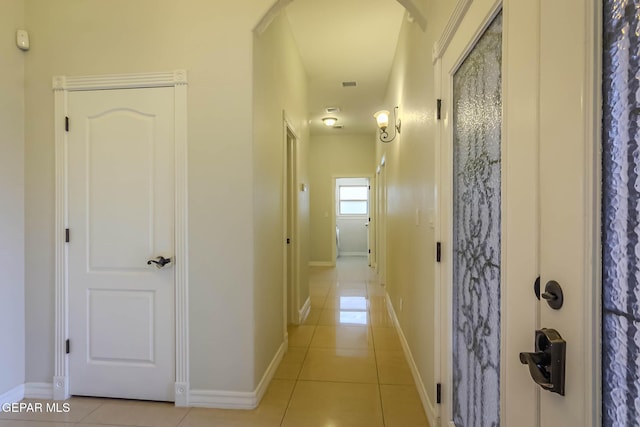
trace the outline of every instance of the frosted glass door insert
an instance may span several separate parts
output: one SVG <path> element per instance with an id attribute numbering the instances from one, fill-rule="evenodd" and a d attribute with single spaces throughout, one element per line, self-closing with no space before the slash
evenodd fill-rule
<path id="1" fill-rule="evenodd" d="M 502 13 L 500 13 L 484 32 L 455 74 L 453 80 L 453 308 L 453 370 L 453 419 L 457 427 L 498 427 L 500 420 L 500 332 L 501 180 L 501 136 L 502 114 L 501 74 L 502 54 Z"/>
<path id="2" fill-rule="evenodd" d="M 602 256 L 603 268 L 603 325 L 602 372 L 603 426 L 640 426 L 640 261 L 640 138 L 640 21 L 638 1 L 606 0 L 604 4 L 603 55 L 603 192 Z"/>

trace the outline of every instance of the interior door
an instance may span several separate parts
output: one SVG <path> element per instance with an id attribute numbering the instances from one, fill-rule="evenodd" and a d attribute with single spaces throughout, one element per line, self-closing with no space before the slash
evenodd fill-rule
<path id="1" fill-rule="evenodd" d="M 594 3 L 575 0 L 562 3 L 543 0 L 528 2 L 475 0 L 466 11 L 442 57 L 436 62 L 439 89 L 443 104 L 440 155 L 440 233 L 444 252 L 441 265 L 443 343 L 441 351 L 443 391 L 441 422 L 442 426 L 587 426 L 593 422 L 594 371 L 593 358 L 593 293 L 594 245 L 593 220 L 594 126 L 593 77 L 588 38 L 595 33 L 589 17 L 593 18 Z M 555 329 L 566 342 L 566 365 L 564 392 L 544 390 L 534 379 L 548 388 L 548 371 L 524 364 L 519 353 L 536 353 L 534 346 L 536 330 Z M 543 294 L 547 282 L 558 281 L 564 292 L 564 306 L 555 310 L 546 303 L 555 296 L 548 294 L 540 303 L 533 290 L 539 276 Z"/>
<path id="2" fill-rule="evenodd" d="M 288 303 L 288 324 L 299 324 L 299 310 L 297 280 L 297 262 L 296 258 L 297 250 L 296 234 L 297 206 L 297 190 L 296 185 L 297 167 L 296 160 L 297 156 L 296 137 L 291 130 L 287 127 L 286 148 L 286 231 L 287 235 L 286 240 L 286 272 Z"/>
<path id="3" fill-rule="evenodd" d="M 68 225 L 70 230 L 68 252 L 69 335 L 70 394 L 77 395 L 172 401 L 175 377 L 174 324 L 174 270 L 172 260 L 174 253 L 174 103 L 173 87 L 69 92 L 68 100 L 69 127 L 68 140 Z"/>

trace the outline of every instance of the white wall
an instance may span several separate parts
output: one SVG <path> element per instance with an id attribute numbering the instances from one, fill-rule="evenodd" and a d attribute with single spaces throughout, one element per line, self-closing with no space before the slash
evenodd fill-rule
<path id="1" fill-rule="evenodd" d="M 331 263 L 335 261 L 332 257 L 332 248 L 335 244 L 332 229 L 333 208 L 335 196 L 333 189 L 335 178 L 344 177 L 356 177 L 373 176 L 375 172 L 375 141 L 372 134 L 349 134 L 343 135 L 337 131 L 336 135 L 322 136 L 312 136 L 309 153 L 310 201 L 310 230 L 311 262 Z"/>
<path id="2" fill-rule="evenodd" d="M 383 155 L 386 159 L 388 201 L 387 206 L 387 288 L 431 403 L 435 408 L 435 396 L 437 372 L 434 367 L 438 345 L 435 335 L 434 322 L 435 229 L 432 223 L 435 219 L 436 202 L 435 195 L 435 119 L 434 70 L 431 59 L 432 48 L 455 6 L 455 2 L 440 0 L 425 2 L 421 5 L 429 18 L 426 32 L 422 32 L 418 26 L 405 21 L 402 26 L 385 102 L 390 107 L 399 105 L 399 116 L 402 121 L 402 132 L 396 140 L 388 144 L 378 144 L 377 159 L 378 165 Z M 416 210 L 419 211 L 420 223 L 416 226 Z"/>
<path id="3" fill-rule="evenodd" d="M 54 1 L 26 0 L 25 19 L 31 33 L 32 48 L 25 61 L 26 137 L 26 377 L 27 382 L 51 382 L 53 375 L 54 205 L 54 149 L 52 76 L 163 71 L 183 68 L 189 71 L 188 103 L 189 209 L 189 303 L 191 388 L 208 390 L 251 391 L 255 389 L 254 343 L 254 228 L 253 155 L 252 30 L 272 4 L 272 0 L 161 0 L 58 0 Z"/>
<path id="4" fill-rule="evenodd" d="M 0 322 L 3 331 L 0 339 L 0 396 L 24 383 L 25 373 L 24 253 L 24 59 L 27 54 L 19 50 L 15 43 L 15 31 L 24 27 L 24 0 L 3 0 L 0 16 L 0 56 L 2 63 L 0 70 L 0 196 L 1 203 L 0 214 Z"/>
<path id="5" fill-rule="evenodd" d="M 253 250 L 255 262 L 255 323 L 256 381 L 258 381 L 276 352 L 284 337 L 283 310 L 283 252 L 285 233 L 283 226 L 284 138 L 283 109 L 298 135 L 297 150 L 298 182 L 308 186 L 307 165 L 309 134 L 307 122 L 307 77 L 285 13 L 283 11 L 270 25 L 266 31 L 254 38 L 254 101 L 255 105 L 254 126 L 254 218 L 255 242 Z M 298 184 L 298 237 L 296 241 L 299 251 L 298 273 L 299 296 L 295 309 L 299 310 L 308 297 L 308 255 L 309 191 L 301 192 Z"/>

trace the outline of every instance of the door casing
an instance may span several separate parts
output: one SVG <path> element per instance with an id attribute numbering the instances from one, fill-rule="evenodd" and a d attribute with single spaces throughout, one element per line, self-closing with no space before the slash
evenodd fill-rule
<path id="1" fill-rule="evenodd" d="M 187 70 L 176 70 L 168 72 L 83 76 L 57 76 L 53 78 L 54 101 L 55 161 L 55 278 L 54 337 L 54 363 L 53 396 L 55 400 L 63 400 L 69 398 L 69 368 L 66 350 L 66 342 L 68 335 L 68 296 L 67 275 L 68 263 L 65 236 L 65 230 L 68 226 L 67 185 L 67 160 L 66 149 L 68 142 L 65 127 L 65 118 L 67 114 L 67 96 L 69 92 L 78 91 L 164 87 L 173 87 L 175 103 L 175 240 L 175 358 L 175 406 L 188 406 L 189 398 L 188 267 L 187 142 Z"/>
<path id="2" fill-rule="evenodd" d="M 298 226 L 297 191 L 297 144 L 300 139 L 291 119 L 287 115 L 286 111 L 283 111 L 283 186 L 282 190 L 283 200 L 282 210 L 283 214 L 283 283 L 284 324 L 285 342 L 288 342 L 287 327 L 289 323 L 299 324 L 303 315 L 300 311 L 298 263 L 300 247 L 297 242 L 299 234 Z M 289 237 L 290 244 L 285 243 Z"/>

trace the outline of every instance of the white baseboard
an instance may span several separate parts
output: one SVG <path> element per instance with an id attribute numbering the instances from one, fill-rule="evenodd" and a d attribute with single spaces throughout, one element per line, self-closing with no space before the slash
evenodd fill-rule
<path id="1" fill-rule="evenodd" d="M 303 324 L 305 320 L 306 320 L 311 308 L 311 301 L 309 296 L 299 311 L 299 316 L 297 325 L 298 324 Z"/>
<path id="2" fill-rule="evenodd" d="M 364 257 L 368 256 L 368 253 L 364 252 L 341 252 L 340 251 L 339 256 L 344 257 L 352 257 L 350 256 L 357 257 Z"/>
<path id="3" fill-rule="evenodd" d="M 24 387 L 24 397 L 34 399 L 44 399 L 49 400 L 53 399 L 53 383 L 26 383 Z"/>
<path id="4" fill-rule="evenodd" d="M 240 392 L 205 390 L 190 390 L 189 397 L 189 406 L 198 407 L 224 409 L 245 409 L 249 410 L 257 407 L 265 393 L 287 349 L 287 344 L 283 342 L 269 365 L 256 389 L 252 392 Z"/>
<path id="5" fill-rule="evenodd" d="M 309 267 L 335 267 L 335 263 L 334 262 L 316 261 L 311 261 L 308 263 Z"/>
<path id="6" fill-rule="evenodd" d="M 0 395 L 0 412 L 2 412 L 2 406 L 6 404 L 10 404 L 15 403 L 21 401 L 25 396 L 25 392 L 24 394 L 25 389 L 24 384 L 20 384 L 12 389 Z"/>
<path id="7" fill-rule="evenodd" d="M 254 409 L 256 406 L 256 396 L 255 392 L 236 392 L 224 391 L 202 390 L 190 390 L 189 397 L 189 406 L 192 407 L 215 408 L 222 409 Z"/>
<path id="8" fill-rule="evenodd" d="M 438 420 L 438 412 L 431 400 L 429 398 L 425 387 L 405 336 L 399 322 L 389 296 L 388 291 L 386 294 L 387 308 L 397 331 L 407 362 L 411 370 L 416 386 L 419 395 L 423 405 L 430 426 L 435 426 L 439 425 Z"/>

